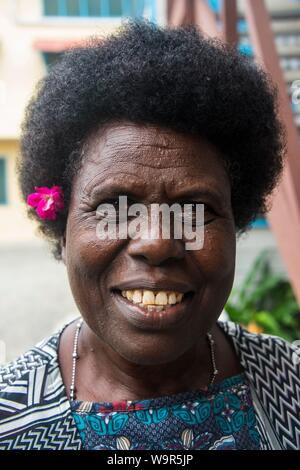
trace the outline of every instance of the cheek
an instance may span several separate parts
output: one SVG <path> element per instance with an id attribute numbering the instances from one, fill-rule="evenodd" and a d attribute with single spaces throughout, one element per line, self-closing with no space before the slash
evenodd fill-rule
<path id="1" fill-rule="evenodd" d="M 99 294 L 101 297 L 101 292 L 100 285 L 105 281 L 106 273 L 121 247 L 123 241 L 115 240 L 99 240 L 94 227 L 81 226 L 69 223 L 66 235 L 66 263 L 70 286 L 77 304 L 81 310 L 89 304 L 91 305 L 94 299 L 99 305 Z"/>
<path id="2" fill-rule="evenodd" d="M 210 228 L 206 230 L 203 249 L 197 252 L 197 262 L 204 288 L 200 302 L 200 310 L 205 312 L 205 316 L 201 316 L 201 321 L 205 321 L 212 325 L 214 321 L 218 318 L 226 303 L 231 291 L 234 279 L 235 265 L 235 248 L 236 242 L 234 230 L 216 230 Z"/>
<path id="3" fill-rule="evenodd" d="M 101 240 L 97 234 L 97 221 L 92 215 L 88 218 L 84 218 L 71 213 L 68 220 L 66 235 L 66 256 L 67 264 L 75 268 L 84 275 L 94 277 L 94 273 L 100 273 L 105 270 L 105 268 L 114 258 L 117 251 L 118 251 L 121 240 Z"/>
<path id="4" fill-rule="evenodd" d="M 197 259 L 202 272 L 207 281 L 223 282 L 226 280 L 231 284 L 233 280 L 235 267 L 235 260 L 236 240 L 234 227 L 224 227 L 220 228 L 211 226 L 205 230 L 204 239 L 204 246 L 197 254 Z"/>

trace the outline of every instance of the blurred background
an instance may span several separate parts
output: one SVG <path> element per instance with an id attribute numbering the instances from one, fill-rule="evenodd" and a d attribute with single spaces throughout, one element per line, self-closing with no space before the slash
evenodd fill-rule
<path id="1" fill-rule="evenodd" d="M 300 339 L 299 303 L 300 297 L 300 199 L 299 142 L 300 106 L 297 94 L 300 87 L 300 2 L 295 0 L 225 0 L 221 1 L 191 0 L 0 0 L 0 239 L 0 363 L 12 359 L 78 314 L 71 295 L 64 265 L 54 260 L 45 241 L 37 237 L 35 225 L 26 218 L 24 205 L 21 201 L 16 179 L 15 165 L 19 150 L 20 127 L 26 105 L 38 81 L 67 49 L 81 43 L 88 35 L 97 34 L 104 37 L 117 27 L 124 17 L 145 17 L 164 26 L 197 23 L 206 34 L 217 35 L 234 44 L 244 53 L 263 63 L 278 84 L 280 91 L 282 115 L 288 128 L 289 150 L 289 171 L 275 200 L 271 213 L 260 217 L 253 225 L 252 230 L 238 240 L 236 277 L 233 291 L 225 310 L 230 318 L 247 326 L 250 330 L 277 334 L 291 340 Z"/>

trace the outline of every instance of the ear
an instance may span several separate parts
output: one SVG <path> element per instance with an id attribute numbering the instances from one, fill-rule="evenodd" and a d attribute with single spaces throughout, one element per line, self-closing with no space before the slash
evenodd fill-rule
<path id="1" fill-rule="evenodd" d="M 61 254 L 61 258 L 64 264 L 66 265 L 66 237 L 64 232 L 64 235 L 60 238 Z"/>

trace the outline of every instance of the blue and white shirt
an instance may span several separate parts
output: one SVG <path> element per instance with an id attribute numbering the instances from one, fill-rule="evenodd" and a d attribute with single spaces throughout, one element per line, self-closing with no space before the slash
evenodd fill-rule
<path id="1" fill-rule="evenodd" d="M 101 416 L 103 410 L 96 409 L 98 404 L 72 403 L 68 399 L 60 371 L 58 359 L 58 346 L 62 330 L 46 339 L 11 363 L 0 368 L 0 450 L 32 450 L 78 450 L 89 447 L 84 432 L 93 438 L 98 435 L 98 448 L 105 448 L 108 431 L 103 438 L 97 431 L 95 421 L 87 418 Z M 249 409 L 242 402 L 242 408 L 249 417 L 254 409 L 255 419 L 252 423 L 250 445 L 253 439 L 253 448 L 282 450 L 287 449 L 300 449 L 300 378 L 299 349 L 284 340 L 274 336 L 250 333 L 238 325 L 231 322 L 218 322 L 224 331 L 232 340 L 244 372 L 240 377 L 225 379 L 225 383 L 215 389 L 215 392 L 225 391 L 223 387 L 235 387 L 244 390 Z M 208 448 L 232 446 L 245 437 L 232 432 L 224 432 L 222 436 L 202 448 Z M 195 429 L 185 423 L 184 430 L 171 438 L 182 440 L 182 450 L 195 448 Z M 130 439 L 121 428 L 119 435 L 116 431 L 109 441 L 112 448 L 130 448 Z M 215 431 L 203 428 L 203 440 Z M 190 391 L 179 397 L 184 400 L 190 397 Z M 161 397 L 153 400 L 163 400 L 165 405 L 169 397 Z M 192 397 L 194 401 L 189 400 L 190 406 L 199 402 Z M 186 403 L 181 401 L 180 406 L 186 407 Z M 85 419 L 87 427 L 82 427 Z M 237 448 L 242 448 L 243 444 L 239 444 Z M 103 422 L 108 421 L 106 415 Z M 175 407 L 180 404 L 176 401 Z"/>

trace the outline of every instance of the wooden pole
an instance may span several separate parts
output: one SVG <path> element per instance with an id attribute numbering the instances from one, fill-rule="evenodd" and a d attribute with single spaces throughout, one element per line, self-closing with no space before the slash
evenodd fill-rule
<path id="1" fill-rule="evenodd" d="M 195 9 L 195 22 L 200 28 L 203 33 L 209 36 L 216 37 L 221 37 L 221 32 L 219 28 L 218 29 L 217 19 L 215 14 L 209 6 L 206 0 L 196 0 L 194 5 Z"/>
<path id="2" fill-rule="evenodd" d="M 222 31 L 222 36 L 223 40 L 229 44 L 236 45 L 238 41 L 237 23 L 238 19 L 237 4 L 237 0 L 223 0 L 222 11 L 221 9 Z"/>

